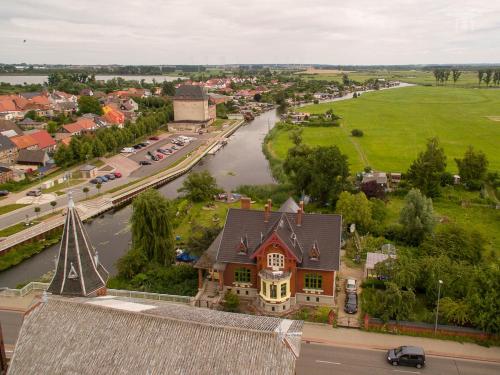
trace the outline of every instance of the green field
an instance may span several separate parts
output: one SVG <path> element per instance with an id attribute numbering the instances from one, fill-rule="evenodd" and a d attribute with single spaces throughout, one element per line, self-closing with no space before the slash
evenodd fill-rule
<path id="1" fill-rule="evenodd" d="M 346 73 L 350 79 L 361 83 L 372 78 L 379 78 L 389 80 L 396 80 L 404 82 L 413 83 L 424 85 L 435 85 L 435 79 L 432 71 L 411 70 L 403 71 L 398 70 L 394 71 L 386 70 L 368 70 L 364 71 L 347 72 Z M 456 84 L 457 87 L 477 87 L 478 85 L 477 72 L 473 71 L 463 71 Z M 318 73 L 312 74 L 296 73 L 305 79 L 324 80 L 342 82 L 342 73 L 335 73 L 328 72 L 324 73 Z M 446 86 L 453 87 L 453 81 L 451 75 Z M 480 86 L 484 86 L 483 82 Z"/>
<path id="2" fill-rule="evenodd" d="M 322 146 L 337 145 L 349 158 L 352 172 L 360 171 L 364 166 L 370 166 L 375 169 L 390 172 L 406 171 L 419 152 L 425 148 L 426 139 L 437 136 L 445 150 L 448 159 L 448 170 L 455 173 L 457 169 L 453 158 L 462 157 L 469 144 L 486 154 L 490 163 L 489 170 L 500 171 L 500 153 L 498 149 L 500 138 L 500 121 L 494 121 L 486 116 L 497 116 L 500 120 L 500 90 L 493 90 L 414 86 L 366 93 L 357 99 L 308 106 L 300 108 L 300 112 L 323 113 L 330 108 L 342 118 L 340 127 L 305 127 L 302 136 L 305 143 L 314 146 Z M 271 140 L 270 149 L 279 159 L 284 159 L 288 149 L 292 144 L 286 131 L 278 131 L 276 137 Z M 363 130 L 364 135 L 361 139 L 350 136 L 351 130 L 356 128 Z"/>

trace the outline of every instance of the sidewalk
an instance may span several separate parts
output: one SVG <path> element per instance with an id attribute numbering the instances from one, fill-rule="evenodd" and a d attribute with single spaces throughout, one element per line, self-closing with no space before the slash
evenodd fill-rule
<path id="1" fill-rule="evenodd" d="M 460 358 L 465 359 L 486 361 L 500 363 L 500 347 L 484 347 L 476 344 L 419 337 L 368 332 L 356 329 L 342 328 L 333 328 L 327 325 L 306 323 L 304 325 L 302 341 L 306 341 L 328 345 L 360 348 L 380 350 L 385 350 L 403 345 L 412 345 L 424 347 L 425 352 L 429 355 Z"/>

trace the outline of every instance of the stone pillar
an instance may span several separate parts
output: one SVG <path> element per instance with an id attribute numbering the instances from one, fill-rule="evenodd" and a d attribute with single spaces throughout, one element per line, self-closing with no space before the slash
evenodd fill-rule
<path id="1" fill-rule="evenodd" d="M 198 289 L 202 289 L 203 285 L 203 273 L 202 269 L 198 269 Z"/>
<path id="2" fill-rule="evenodd" d="M 223 290 L 223 272 L 218 271 L 220 272 L 218 272 L 219 276 L 219 289 L 221 293 Z"/>

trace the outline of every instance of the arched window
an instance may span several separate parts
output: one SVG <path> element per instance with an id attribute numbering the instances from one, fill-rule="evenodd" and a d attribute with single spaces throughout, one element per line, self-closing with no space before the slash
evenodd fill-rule
<path id="1" fill-rule="evenodd" d="M 271 253 L 267 255 L 267 266 L 269 267 L 273 267 L 284 268 L 284 257 L 282 254 L 276 253 Z"/>

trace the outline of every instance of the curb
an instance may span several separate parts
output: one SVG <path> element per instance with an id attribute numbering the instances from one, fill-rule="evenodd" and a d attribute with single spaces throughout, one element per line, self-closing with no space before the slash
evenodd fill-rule
<path id="1" fill-rule="evenodd" d="M 343 347 L 357 349 L 361 349 L 359 348 L 370 350 L 385 351 L 389 349 L 386 347 L 363 344 L 342 343 L 323 339 L 302 337 L 302 343 L 311 344 L 318 344 Z M 426 351 L 426 355 L 438 357 L 452 358 L 457 359 L 477 361 L 493 363 L 500 363 L 500 359 L 493 358 L 489 358 L 473 356 L 465 356 L 463 355 L 459 356 L 456 354 L 438 352 L 430 351 Z"/>

